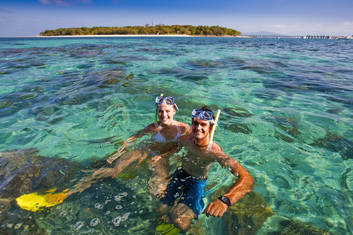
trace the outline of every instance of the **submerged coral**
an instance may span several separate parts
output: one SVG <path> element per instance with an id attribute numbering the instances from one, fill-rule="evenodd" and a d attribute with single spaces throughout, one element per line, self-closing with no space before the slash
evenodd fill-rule
<path id="1" fill-rule="evenodd" d="M 317 146 L 325 148 L 335 152 L 339 152 L 344 160 L 351 159 L 353 159 L 353 142 L 337 134 L 331 132 L 327 132 L 325 137 L 323 138 L 316 139 L 311 145 L 313 146 Z"/>
<path id="2" fill-rule="evenodd" d="M 262 226 L 268 217 L 273 215 L 272 209 L 268 206 L 263 197 L 257 193 L 252 190 L 236 203 L 229 208 L 226 214 L 224 214 L 222 220 L 224 220 L 219 222 L 224 224 L 224 226 L 221 226 L 225 229 L 222 234 L 233 234 L 231 235 L 240 234 L 255 234 Z M 217 197 L 217 195 L 222 195 L 228 187 L 225 186 L 220 188 L 217 192 L 213 194 L 210 200 L 215 200 Z"/>
<path id="3" fill-rule="evenodd" d="M 37 226 L 29 212 L 23 211 L 19 212 L 19 208 L 15 206 L 14 199 L 22 195 L 36 191 L 41 192 L 50 188 L 63 186 L 68 183 L 71 178 L 78 172 L 79 164 L 60 158 L 51 158 L 40 156 L 36 149 L 25 149 L 21 150 L 17 150 L 0 152 L 0 213 L 0 220 L 1 224 L 0 229 L 0 234 L 11 234 L 17 231 L 45 234 L 45 232 Z"/>

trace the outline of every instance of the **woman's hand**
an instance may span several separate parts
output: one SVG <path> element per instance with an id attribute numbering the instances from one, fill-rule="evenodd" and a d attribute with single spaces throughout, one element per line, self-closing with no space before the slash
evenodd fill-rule
<path id="1" fill-rule="evenodd" d="M 134 141 L 137 138 L 134 136 L 132 136 L 128 138 L 124 141 L 123 145 L 124 146 L 120 148 L 117 152 L 107 159 L 107 163 L 110 164 L 112 164 L 114 161 L 115 160 L 120 157 L 120 154 L 124 152 L 126 147 L 128 146 L 130 142 Z"/>

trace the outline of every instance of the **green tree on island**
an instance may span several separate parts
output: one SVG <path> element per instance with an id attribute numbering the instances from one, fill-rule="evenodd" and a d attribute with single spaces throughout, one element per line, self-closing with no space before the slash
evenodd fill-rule
<path id="1" fill-rule="evenodd" d="M 61 28 L 53 30 L 46 30 L 40 33 L 41 36 L 53 36 L 76 35 L 128 35 L 126 34 L 135 35 L 143 34 L 154 35 L 174 35 L 172 34 L 181 35 L 210 36 L 237 36 L 241 34 L 239 31 L 233 29 L 217 26 L 203 26 L 181 25 L 158 25 L 154 26 L 147 25 L 143 26 L 135 26 L 113 27 L 95 27 L 87 28 L 89 27 L 71 28 Z"/>

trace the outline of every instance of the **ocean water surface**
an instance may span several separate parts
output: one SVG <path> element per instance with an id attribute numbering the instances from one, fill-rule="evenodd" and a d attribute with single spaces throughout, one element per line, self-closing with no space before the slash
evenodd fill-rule
<path id="1" fill-rule="evenodd" d="M 314 234 L 353 234 L 353 40 L 225 38 L 162 38 L 8 38 L 0 39 L 0 151 L 35 149 L 38 155 L 53 158 L 62 158 L 73 164 L 81 164 L 76 173 L 52 184 L 64 187 L 78 181 L 92 165 L 104 159 L 122 145 L 122 141 L 154 120 L 154 98 L 161 93 L 175 97 L 180 110 L 174 119 L 190 124 L 191 110 L 205 104 L 222 110 L 220 122 L 215 134 L 215 141 L 221 145 L 225 153 L 239 161 L 255 179 L 254 194 L 261 202 L 258 211 L 264 208 L 270 213 L 261 220 L 256 216 L 226 216 L 222 219 L 201 216 L 194 225 L 201 234 L 247 234 L 284 234 L 291 229 L 303 234 L 310 230 Z M 108 234 L 125 232 L 129 234 L 153 234 L 156 222 L 155 209 L 159 200 L 148 194 L 146 169 L 138 168 L 137 176 L 122 180 L 109 179 L 97 182 L 91 189 L 68 198 L 61 205 L 34 213 L 21 210 L 13 202 L 2 208 L 0 216 L 0 231 L 13 231 L 18 233 L 38 231 L 54 234 L 62 232 L 84 234 Z M 229 172 L 214 163 L 207 181 L 212 193 L 224 186 L 229 186 L 234 180 Z M 6 165 L 0 165 L 0 193 L 4 193 L 7 180 L 17 177 L 16 172 L 5 172 Z M 46 187 L 42 184 L 32 185 L 33 190 Z M 206 205 L 211 199 L 211 193 L 205 197 Z M 9 193 L 1 199 L 12 198 Z"/>

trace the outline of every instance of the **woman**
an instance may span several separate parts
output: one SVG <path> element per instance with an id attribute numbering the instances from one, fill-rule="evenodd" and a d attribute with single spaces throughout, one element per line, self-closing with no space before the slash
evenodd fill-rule
<path id="1" fill-rule="evenodd" d="M 39 195 L 36 193 L 26 194 L 16 199 L 19 206 L 24 209 L 35 211 L 42 207 L 50 207 L 62 203 L 66 198 L 75 193 L 82 192 L 87 189 L 98 179 L 108 177 L 116 177 L 121 171 L 134 162 L 141 163 L 149 156 L 153 157 L 151 162 L 155 169 L 152 176 L 149 181 L 149 185 L 150 193 L 159 197 L 163 196 L 168 183 L 167 177 L 169 173 L 168 156 L 174 152 L 177 148 L 177 143 L 179 136 L 190 133 L 191 129 L 188 125 L 174 120 L 173 117 L 178 109 L 173 97 L 165 97 L 162 95 L 156 98 L 156 113 L 159 121 L 151 124 L 146 127 L 127 139 L 124 143 L 122 149 L 117 152 L 115 157 L 108 159 L 111 164 L 117 157 L 118 159 L 113 168 L 101 168 L 94 172 L 92 176 L 84 178 L 72 188 L 58 193 L 53 193 L 55 190 L 43 195 Z M 120 156 L 118 156 L 128 145 L 132 141 L 147 134 L 151 135 L 152 143 L 147 146 L 127 152 Z"/>
<path id="2" fill-rule="evenodd" d="M 163 196 L 165 190 L 168 183 L 167 179 L 169 172 L 168 156 L 176 150 L 178 138 L 182 135 L 190 133 L 191 129 L 188 125 L 174 120 L 174 116 L 178 108 L 173 97 L 166 97 L 162 95 L 155 99 L 157 118 L 158 116 L 158 121 L 150 124 L 143 129 L 139 131 L 134 135 L 125 140 L 123 147 L 115 154 L 106 161 L 111 164 L 117 157 L 118 159 L 113 168 L 101 168 L 94 172 L 91 179 L 98 179 L 108 177 L 114 178 L 123 170 L 133 162 L 137 162 L 140 163 L 150 156 L 153 157 L 151 163 L 154 168 L 152 176 L 149 181 L 149 187 L 150 193 L 159 197 Z M 151 139 L 152 143 L 147 146 L 127 152 L 120 156 L 118 154 L 124 151 L 129 144 L 136 139 L 148 134 L 151 135 Z"/>

